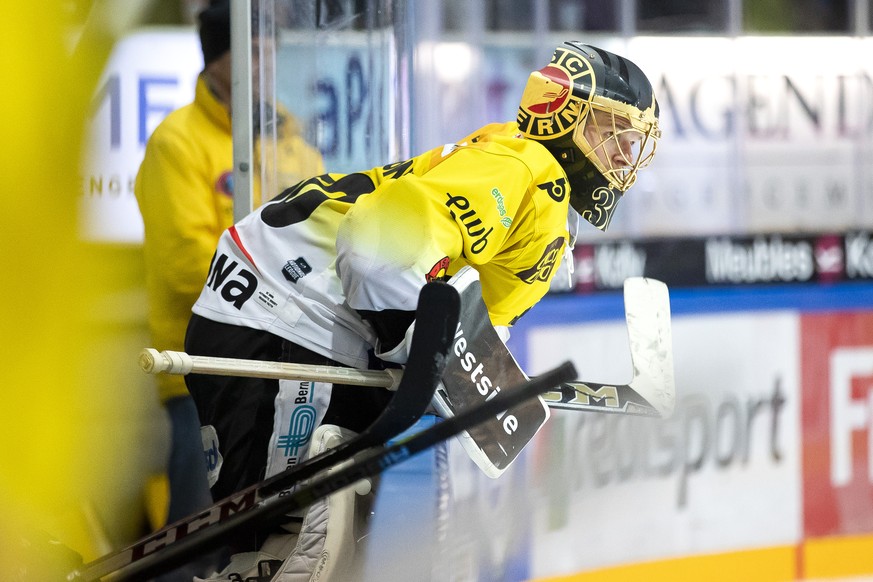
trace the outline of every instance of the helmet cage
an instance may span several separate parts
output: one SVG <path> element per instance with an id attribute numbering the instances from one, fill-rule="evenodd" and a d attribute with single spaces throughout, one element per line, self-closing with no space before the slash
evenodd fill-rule
<path id="1" fill-rule="evenodd" d="M 606 106 L 595 101 L 591 103 L 586 115 L 581 115 L 572 135 L 573 142 L 606 179 L 612 187 L 625 192 L 635 183 L 638 171 L 649 165 L 654 157 L 657 147 L 657 140 L 660 134 L 657 125 L 640 120 L 639 110 L 634 114 L 633 107 L 619 102 L 613 102 Z"/>
<path id="2" fill-rule="evenodd" d="M 632 62 L 610 52 L 577 42 L 567 42 L 555 49 L 549 65 L 531 73 L 521 98 L 516 120 L 521 134 L 542 144 L 555 158 L 565 171 L 570 184 L 570 203 L 581 216 L 597 228 L 605 231 L 621 196 L 635 183 L 639 171 L 649 165 L 654 156 L 660 133 L 658 126 L 659 108 L 650 83 L 643 72 Z"/>

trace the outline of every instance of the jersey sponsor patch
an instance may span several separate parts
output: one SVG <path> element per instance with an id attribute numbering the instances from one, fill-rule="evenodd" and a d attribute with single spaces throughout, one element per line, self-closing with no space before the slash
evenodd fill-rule
<path id="1" fill-rule="evenodd" d="M 312 271 L 312 267 L 308 263 L 303 257 L 299 257 L 295 260 L 288 260 L 282 269 L 282 273 L 285 278 L 293 283 L 297 283 L 297 281 Z"/>
<path id="2" fill-rule="evenodd" d="M 303 381 L 280 380 L 278 393 L 275 400 L 274 425 L 269 447 L 266 476 L 269 477 L 299 463 L 306 458 L 310 441 L 315 430 L 321 423 L 329 403 L 332 387 L 330 383 Z"/>
<path id="3" fill-rule="evenodd" d="M 508 229 L 512 223 L 512 218 L 507 215 L 507 211 L 505 205 L 505 200 L 503 194 L 496 187 L 491 190 L 491 194 L 494 198 L 496 202 L 501 225 Z"/>
<path id="4" fill-rule="evenodd" d="M 541 257 L 535 265 L 530 268 L 517 273 L 516 276 L 527 284 L 532 284 L 537 281 L 546 282 L 550 281 L 565 241 L 563 236 L 557 238 L 546 247 Z"/>
<path id="5" fill-rule="evenodd" d="M 240 266 L 238 262 L 223 253 L 216 253 L 211 264 L 206 285 L 206 289 L 219 293 L 223 300 L 233 305 L 237 310 L 241 310 L 246 301 L 253 296 L 258 286 L 258 280 L 254 273 Z"/>
<path id="6" fill-rule="evenodd" d="M 475 255 L 479 254 L 484 251 L 488 244 L 488 238 L 494 227 L 490 227 L 486 230 L 483 222 L 476 210 L 465 196 L 461 195 L 456 195 L 446 192 L 447 199 L 445 205 L 449 210 L 451 216 L 463 226 L 466 232 L 467 236 L 474 240 L 469 247 L 471 253 Z M 460 214 L 455 214 L 457 209 Z"/>

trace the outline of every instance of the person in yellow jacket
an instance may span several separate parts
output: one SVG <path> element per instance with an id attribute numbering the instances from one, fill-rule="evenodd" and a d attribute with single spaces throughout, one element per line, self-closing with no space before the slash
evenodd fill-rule
<path id="1" fill-rule="evenodd" d="M 227 230 L 221 237 L 186 335 L 186 351 L 190 354 L 364 368 L 405 361 L 402 340 L 413 319 L 420 289 L 429 281 L 447 279 L 466 266 L 477 271 L 491 322 L 498 327 L 510 326 L 545 295 L 562 257 L 571 249 L 580 218 L 605 231 L 622 195 L 635 183 L 638 172 L 652 161 L 660 134 L 658 105 L 648 78 L 634 63 L 610 52 L 578 42 L 567 42 L 556 49 L 549 65 L 530 74 L 515 121 L 488 125 L 455 143 L 435 148 L 410 159 L 350 174 L 323 174 L 298 183 Z M 390 397 L 388 391 L 339 385 L 197 374 L 185 376 L 203 424 L 212 425 L 223 461 L 211 492 L 217 500 L 298 462 L 314 427 L 326 423 L 359 432 L 375 419 Z"/>
<path id="2" fill-rule="evenodd" d="M 230 107 L 231 84 L 230 24 L 229 1 L 214 2 L 199 14 L 199 31 L 205 66 L 197 80 L 194 101 L 168 115 L 150 136 L 135 184 L 135 193 L 144 222 L 144 253 L 149 309 L 148 321 L 153 345 L 161 349 L 182 350 L 191 308 L 201 291 L 218 238 L 233 222 L 233 153 Z M 182 378 L 166 375 L 157 377 L 159 398 L 169 414 L 172 433 L 168 473 L 170 489 L 169 523 L 192 513 L 211 503 L 196 410 Z M 307 176 L 325 171 L 319 151 L 305 142 L 293 117 L 285 110 L 278 110 L 278 140 L 277 173 L 281 182 L 288 186 Z M 259 181 L 254 180 L 255 205 L 260 202 Z"/>

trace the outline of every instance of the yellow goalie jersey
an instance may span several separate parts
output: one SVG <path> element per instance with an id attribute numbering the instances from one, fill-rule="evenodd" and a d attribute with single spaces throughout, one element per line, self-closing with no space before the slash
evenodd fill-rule
<path id="1" fill-rule="evenodd" d="M 266 330 L 345 364 L 366 368 L 368 350 L 377 346 L 374 332 L 358 315 L 357 310 L 415 310 L 419 289 L 428 281 L 445 278 L 468 264 L 478 271 L 485 301 L 494 326 L 508 326 L 542 298 L 569 242 L 568 220 L 575 224 L 578 215 L 569 207 L 569 185 L 562 167 L 541 144 L 523 137 L 513 122 L 486 126 L 460 142 L 432 150 L 409 160 L 348 175 L 326 174 L 297 184 L 237 224 L 222 236 L 205 286 L 193 311 L 209 319 Z"/>

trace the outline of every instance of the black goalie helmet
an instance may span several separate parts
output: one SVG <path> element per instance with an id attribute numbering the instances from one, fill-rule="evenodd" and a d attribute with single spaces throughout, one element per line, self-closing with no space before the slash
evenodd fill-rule
<path id="1" fill-rule="evenodd" d="M 644 73 L 632 62 L 611 52 L 577 42 L 566 42 L 554 51 L 550 64 L 530 75 L 521 100 L 517 120 L 520 130 L 526 137 L 539 141 L 552 153 L 565 170 L 570 182 L 570 203 L 590 224 L 606 231 L 620 197 L 635 183 L 638 172 L 652 161 L 660 134 L 658 124 L 659 110 L 651 84 Z"/>

